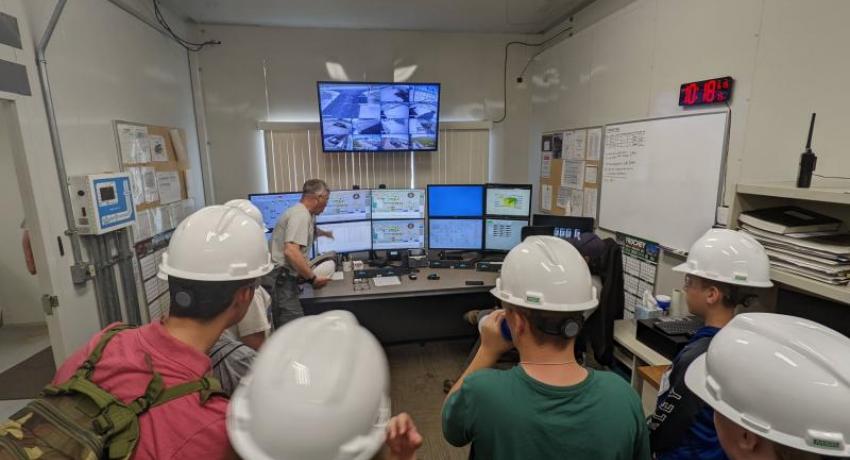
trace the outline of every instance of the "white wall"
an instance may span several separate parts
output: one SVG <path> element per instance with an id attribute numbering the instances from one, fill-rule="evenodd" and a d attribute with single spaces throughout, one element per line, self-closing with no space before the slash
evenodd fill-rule
<path id="1" fill-rule="evenodd" d="M 215 197 L 217 203 L 267 189 L 262 138 L 257 129 L 257 121 L 318 121 L 316 80 L 332 80 L 328 66 L 339 66 L 350 80 L 394 81 L 394 69 L 417 66 L 409 81 L 434 81 L 442 83 L 441 116 L 444 121 L 490 120 L 500 118 L 503 108 L 503 90 L 502 86 L 504 43 L 518 37 L 505 35 L 327 29 L 309 29 L 229 26 L 203 26 L 204 37 L 221 40 L 224 44 L 202 51 L 200 60 Z M 525 181 L 527 176 L 526 155 L 528 98 L 513 95 L 527 90 L 511 85 L 509 116 L 506 124 L 494 127 L 491 153 L 494 179 Z M 512 75 L 524 64 L 529 50 L 517 47 L 511 50 Z"/>
<path id="2" fill-rule="evenodd" d="M 811 112 L 818 112 L 814 149 L 819 154 L 818 172 L 827 175 L 850 176 L 850 155 L 846 154 L 850 139 L 849 92 L 843 89 L 850 77 L 850 59 L 846 59 L 850 33 L 844 22 L 850 14 L 850 2 L 835 0 L 813 2 L 773 0 L 638 0 L 624 4 L 624 0 L 599 0 L 577 16 L 580 32 L 545 51 L 532 66 L 529 160 L 529 180 L 538 181 L 540 163 L 539 136 L 541 132 L 683 113 L 677 105 L 679 85 L 684 82 L 729 75 L 735 78 L 724 201 L 728 206 L 734 196 L 734 185 L 741 181 L 778 181 L 795 179 Z M 667 292 L 680 283 L 680 277 L 668 271 L 679 259 L 668 254 L 661 263 L 658 286 Z M 615 10 L 610 14 L 600 19 L 599 11 Z"/>
<path id="3" fill-rule="evenodd" d="M 21 242 L 22 234 L 21 223 L 24 219 L 24 207 L 19 185 L 12 141 L 12 129 L 17 129 L 0 116 L 0 194 L 3 198 L 0 202 L 0 215 L 4 217 L 0 221 L 0 241 L 4 242 L 0 247 L 0 310 L 2 310 L 4 324 L 45 323 L 40 301 L 41 294 L 38 279 L 27 271 Z M 9 109 L 1 100 L 0 105 L 5 105 L 0 110 Z"/>
<path id="4" fill-rule="evenodd" d="M 102 0 L 76 0 L 68 2 L 47 52 L 47 57 L 68 171 L 70 175 L 116 170 L 119 165 L 111 120 L 117 119 L 180 127 L 186 131 L 192 171 L 189 183 L 190 194 L 202 205 L 203 197 L 187 54 L 182 48 L 109 2 Z M 0 0 L 0 10 L 17 17 L 22 30 L 24 50 L 16 50 L 0 46 L 0 57 L 26 65 L 34 95 L 27 97 L 0 93 L 0 98 L 15 100 L 22 137 L 20 156 L 28 175 L 22 179 L 22 186 L 30 191 L 23 197 L 28 221 L 35 224 L 34 241 L 41 267 L 50 267 L 39 274 L 42 292 L 58 295 L 60 305 L 47 320 L 55 357 L 58 362 L 89 338 L 100 326 L 91 282 L 81 289 L 72 285 L 68 267 L 73 263 L 68 239 L 63 235 L 66 228 L 35 64 L 34 45 L 40 38 L 55 2 L 51 0 Z M 148 11 L 151 2 L 132 0 L 142 11 Z M 62 238 L 66 253 L 60 256 L 56 237 Z"/>

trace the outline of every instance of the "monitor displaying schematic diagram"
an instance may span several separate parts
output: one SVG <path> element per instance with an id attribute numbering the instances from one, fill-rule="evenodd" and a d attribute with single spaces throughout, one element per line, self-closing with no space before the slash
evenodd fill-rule
<path id="1" fill-rule="evenodd" d="M 371 221 L 359 221 L 355 222 L 327 223 L 318 225 L 322 230 L 332 232 L 335 238 L 318 237 L 316 240 L 317 251 L 319 255 L 332 251 L 339 253 L 348 253 L 353 252 L 368 251 L 372 249 L 372 242 Z"/>
<path id="2" fill-rule="evenodd" d="M 444 250 L 481 250 L 483 245 L 483 227 L 481 219 L 429 219 L 429 227 L 428 231 L 429 239 L 429 249 Z"/>
<path id="3" fill-rule="evenodd" d="M 425 191 L 421 189 L 378 189 L 372 191 L 372 219 L 421 219 L 425 217 Z"/>
<path id="4" fill-rule="evenodd" d="M 249 194 L 249 201 L 257 207 L 260 211 L 267 231 L 273 230 L 280 216 L 284 214 L 289 209 L 300 201 L 302 192 L 290 192 L 288 193 L 275 193 Z"/>
<path id="5" fill-rule="evenodd" d="M 531 212 L 532 192 L 532 186 L 529 184 L 520 185 L 502 184 L 486 184 L 486 206 L 485 215 L 500 216 L 530 217 Z"/>
<path id="6" fill-rule="evenodd" d="M 370 219 L 372 203 L 371 200 L 371 190 L 339 190 L 331 192 L 325 209 L 321 214 L 317 216 L 317 223 L 338 222 L 344 222 Z"/>
<path id="7" fill-rule="evenodd" d="M 521 242 L 521 236 L 522 228 L 528 225 L 528 221 L 524 220 L 515 220 L 505 219 L 487 218 L 485 220 L 484 249 L 488 251 L 509 251 Z"/>
<path id="8" fill-rule="evenodd" d="M 372 249 L 377 250 L 406 249 L 425 249 L 425 223 L 424 219 L 400 219 L 398 220 L 376 220 L 372 222 Z"/>

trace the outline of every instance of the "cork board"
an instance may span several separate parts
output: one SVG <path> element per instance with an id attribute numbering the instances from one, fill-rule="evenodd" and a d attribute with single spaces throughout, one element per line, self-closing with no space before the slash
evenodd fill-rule
<path id="1" fill-rule="evenodd" d="M 541 137 L 541 169 L 539 201 L 541 212 L 554 215 L 592 217 L 596 219 L 598 215 L 599 190 L 600 192 L 602 131 L 601 126 L 545 133 Z"/>

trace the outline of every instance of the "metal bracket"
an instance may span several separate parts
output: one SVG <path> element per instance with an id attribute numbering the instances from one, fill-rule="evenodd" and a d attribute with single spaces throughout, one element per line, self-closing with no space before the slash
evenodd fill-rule
<path id="1" fill-rule="evenodd" d="M 89 280 L 94 277 L 94 267 L 90 264 L 82 263 L 80 264 L 72 265 L 70 268 L 72 279 L 73 284 L 77 285 L 84 284 Z"/>
<path id="2" fill-rule="evenodd" d="M 42 305 L 44 313 L 49 316 L 53 314 L 53 309 L 58 308 L 59 304 L 58 297 L 54 295 L 44 294 L 42 297 Z"/>

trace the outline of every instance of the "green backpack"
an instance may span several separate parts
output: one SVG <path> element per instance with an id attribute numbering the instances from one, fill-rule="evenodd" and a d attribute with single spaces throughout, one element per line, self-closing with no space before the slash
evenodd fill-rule
<path id="1" fill-rule="evenodd" d="M 132 456 L 139 438 L 139 417 L 149 409 L 199 391 L 202 404 L 215 394 L 222 394 L 220 384 L 214 377 L 204 377 L 199 380 L 165 388 L 160 374 L 152 370 L 152 377 L 144 394 L 127 405 L 94 383 L 91 377 L 106 345 L 113 337 L 131 326 L 117 325 L 104 333 L 97 345 L 72 377 L 62 384 L 46 386 L 38 399 L 34 400 L 15 414 L 5 423 L 0 423 L 0 460 L 119 459 L 127 459 Z"/>

